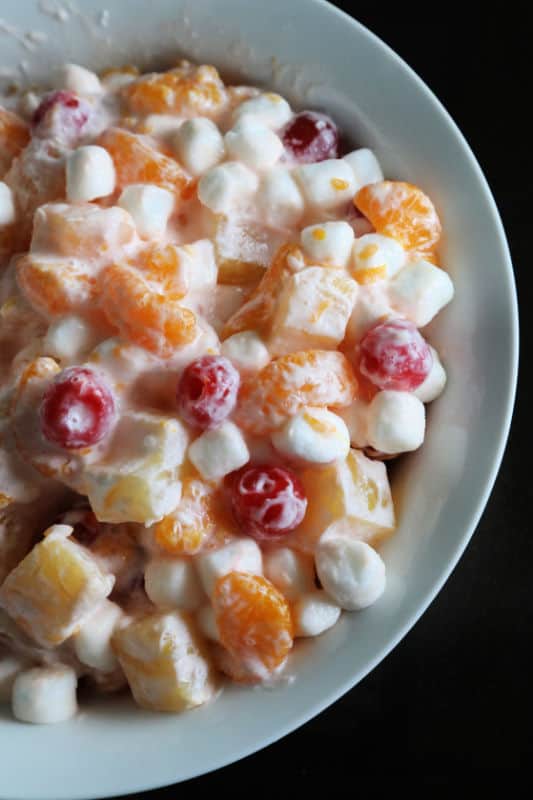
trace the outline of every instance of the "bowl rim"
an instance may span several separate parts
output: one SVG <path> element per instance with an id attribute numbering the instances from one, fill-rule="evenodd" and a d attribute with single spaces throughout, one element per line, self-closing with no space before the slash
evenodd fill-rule
<path id="1" fill-rule="evenodd" d="M 205 769 L 194 768 L 177 779 L 179 783 L 210 773 L 249 756 L 280 740 L 306 723 L 337 701 L 364 678 L 395 648 L 421 617 L 438 594 L 453 571 L 475 531 L 487 504 L 500 468 L 509 435 L 516 394 L 519 353 L 519 320 L 516 288 L 510 251 L 502 221 L 493 195 L 486 178 L 468 142 L 445 107 L 417 73 L 390 46 L 359 21 L 326 0 L 306 0 L 311 4 L 325 10 L 370 39 L 375 47 L 404 73 L 440 116 L 440 121 L 449 128 L 451 135 L 460 143 L 487 202 L 491 225 L 498 240 L 499 250 L 495 257 L 501 262 L 506 284 L 511 326 L 509 340 L 509 377 L 505 400 L 501 412 L 501 424 L 493 439 L 494 458 L 483 489 L 464 524 L 464 531 L 452 555 L 439 571 L 438 577 L 418 600 L 415 610 L 407 616 L 394 635 L 365 665 L 349 678 L 339 683 L 333 690 L 324 692 L 319 699 L 274 732 L 258 738 L 247 748 L 239 744 L 222 755 L 213 757 Z M 153 790 L 171 785 L 148 780 L 131 784 L 121 792 L 129 794 Z M 82 792 L 69 792 L 69 800 L 90 800 L 109 796 L 102 792 L 88 795 Z M 23 799 L 31 795 L 18 793 L 14 796 Z"/>

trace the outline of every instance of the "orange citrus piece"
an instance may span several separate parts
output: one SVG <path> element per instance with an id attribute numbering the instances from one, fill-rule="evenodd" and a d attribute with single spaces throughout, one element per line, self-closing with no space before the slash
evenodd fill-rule
<path id="1" fill-rule="evenodd" d="M 148 183 L 155 184 L 179 195 L 185 196 L 192 182 L 190 178 L 176 161 L 155 149 L 144 137 L 119 128 L 109 128 L 99 137 L 98 144 L 106 149 L 113 159 L 116 171 L 118 187 L 123 187 L 129 184 L 140 183 Z"/>
<path id="2" fill-rule="evenodd" d="M 242 663 L 246 671 L 250 671 L 259 676 L 265 673 L 270 673 L 282 664 L 293 646 L 293 626 L 289 606 L 286 600 L 276 587 L 265 578 L 247 573 L 234 571 L 220 578 L 216 584 L 213 599 L 213 606 L 222 644 L 237 661 Z"/>
<path id="3" fill-rule="evenodd" d="M 270 362 L 257 376 L 244 382 L 240 391 L 236 417 L 239 424 L 246 430 L 252 433 L 262 435 L 275 430 L 289 417 L 293 415 L 305 405 L 341 407 L 349 405 L 354 398 L 357 390 L 357 382 L 351 365 L 343 354 L 337 351 L 309 350 L 289 354 Z"/>
<path id="4" fill-rule="evenodd" d="M 416 251 L 423 255 L 427 253 L 431 254 L 437 245 L 441 235 L 441 224 L 433 203 L 418 187 L 410 183 L 395 181 L 382 181 L 364 186 L 356 195 L 354 199 L 355 206 L 372 224 L 378 233 L 392 237 L 402 244 L 406 249 Z"/>
<path id="5" fill-rule="evenodd" d="M 116 264 L 110 267 L 104 272 L 101 284 L 101 301 L 103 309 L 109 322 L 118 328 L 124 338 L 164 358 L 170 357 L 176 349 L 192 341 L 197 335 L 196 317 L 192 311 L 178 303 L 182 295 L 157 289 L 133 266 Z"/>
<path id="6" fill-rule="evenodd" d="M 0 106 L 0 178 L 6 173 L 10 166 L 12 161 L 28 143 L 30 139 L 30 135 L 28 126 L 22 119 L 12 112 Z"/>
<path id="7" fill-rule="evenodd" d="M 216 69 L 209 65 L 196 66 L 185 62 L 178 67 L 163 73 L 152 73 L 127 84 L 121 91 L 121 96 L 125 101 L 129 111 L 138 114 L 172 114 L 204 116 L 219 112 L 226 102 L 226 93 L 224 85 Z"/>

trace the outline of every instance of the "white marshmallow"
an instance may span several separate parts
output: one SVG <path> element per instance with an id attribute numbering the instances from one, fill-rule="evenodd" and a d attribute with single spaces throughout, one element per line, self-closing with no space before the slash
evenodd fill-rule
<path id="1" fill-rule="evenodd" d="M 245 441 L 238 427 L 231 422 L 226 421 L 218 428 L 206 431 L 197 438 L 189 447 L 188 454 L 190 460 L 205 480 L 216 480 L 243 466 L 248 462 L 250 455 Z"/>
<path id="2" fill-rule="evenodd" d="M 173 140 L 182 123 L 181 119 L 175 115 L 171 114 L 150 114 L 143 119 L 141 133 Z"/>
<path id="3" fill-rule="evenodd" d="M 12 711 L 16 719 L 25 722 L 41 724 L 55 723 L 65 721 L 74 716 L 77 710 L 76 690 L 77 682 L 76 674 L 71 667 L 59 666 L 35 668 L 19 673 L 14 682 L 12 692 Z"/>
<path id="4" fill-rule="evenodd" d="M 54 88 L 68 90 L 81 95 L 89 95 L 102 93 L 103 89 L 100 80 L 96 74 L 79 65 L 67 63 L 59 67 L 54 78 Z"/>
<path id="5" fill-rule="evenodd" d="M 367 434 L 370 445 L 378 451 L 389 454 L 395 454 L 415 450 L 423 443 L 425 431 L 425 411 L 423 403 L 410 392 L 385 390 L 377 393 L 370 403 L 368 410 Z"/>
<path id="6" fill-rule="evenodd" d="M 387 284 L 382 281 L 359 286 L 355 304 L 347 326 L 346 339 L 349 345 L 356 344 L 374 324 L 385 319 L 390 316 L 395 316 L 389 303 L 386 290 Z"/>
<path id="7" fill-rule="evenodd" d="M 257 203 L 262 217 L 269 226 L 276 227 L 290 227 L 299 223 L 304 211 L 304 200 L 301 192 L 297 184 L 288 170 L 280 166 L 268 171 L 262 178 L 257 195 Z"/>
<path id="8" fill-rule="evenodd" d="M 319 464 L 328 463 L 347 456 L 350 449 L 350 434 L 344 421 L 337 415 L 325 408 L 317 408 L 305 407 L 289 418 L 281 428 L 272 434 L 271 439 L 276 450 L 289 459 L 299 462 Z"/>
<path id="9" fill-rule="evenodd" d="M 300 350 L 318 348 L 329 349 L 336 348 L 344 337 L 347 324 L 356 300 L 358 289 L 357 283 L 346 275 L 344 271 L 317 266 L 306 268 L 292 275 L 287 281 L 280 296 L 272 327 L 272 333 L 269 343 L 269 349 L 272 354 L 278 355 Z"/>
<path id="10" fill-rule="evenodd" d="M 72 203 L 88 202 L 112 194 L 115 188 L 116 180 L 116 172 L 112 158 L 104 148 L 94 145 L 89 145 L 78 148 L 69 154 L 66 163 L 66 192 L 67 200 Z"/>
<path id="11" fill-rule="evenodd" d="M 430 350 L 432 354 L 433 360 L 432 366 L 430 372 L 422 384 L 413 392 L 414 396 L 424 403 L 432 402 L 435 399 L 442 393 L 445 387 L 447 379 L 447 375 L 438 353 L 431 345 Z"/>
<path id="12" fill-rule="evenodd" d="M 221 642 L 214 611 L 211 605 L 208 604 L 201 607 L 196 614 L 196 622 L 200 631 L 204 636 L 212 641 Z"/>
<path id="13" fill-rule="evenodd" d="M 187 120 L 182 124 L 173 139 L 173 146 L 180 161 L 191 174 L 198 176 L 210 169 L 220 162 L 225 155 L 224 140 L 216 124 L 207 118 L 200 117 Z"/>
<path id="14" fill-rule="evenodd" d="M 104 600 L 91 616 L 87 619 L 73 639 L 75 653 L 80 661 L 84 664 L 102 672 L 111 672 L 118 667 L 118 662 L 111 646 L 112 635 L 123 615 L 122 609 L 114 603 L 108 600 Z"/>
<path id="15" fill-rule="evenodd" d="M 390 283 L 390 300 L 392 307 L 410 320 L 418 327 L 423 327 L 431 321 L 441 309 L 452 300 L 454 293 L 453 283 L 445 271 L 424 260 L 408 263 Z"/>
<path id="16" fill-rule="evenodd" d="M 213 212 L 224 214 L 246 205 L 258 187 L 258 178 L 252 171 L 239 162 L 230 161 L 211 168 L 201 178 L 198 185 L 198 196 L 202 204 L 206 206 Z"/>
<path id="17" fill-rule="evenodd" d="M 82 318 L 76 315 L 66 315 L 54 321 L 49 327 L 43 342 L 43 352 L 47 355 L 64 362 L 71 362 L 80 361 L 95 345 L 98 339 L 97 335 L 92 327 Z"/>
<path id="18" fill-rule="evenodd" d="M 329 159 L 321 162 L 299 166 L 293 171 L 293 175 L 299 184 L 307 202 L 312 208 L 332 211 L 349 202 L 353 197 L 356 189 L 354 176 L 351 168 L 343 159 Z"/>
<path id="19" fill-rule="evenodd" d="M 275 130 L 279 129 L 288 122 L 292 115 L 291 109 L 286 100 L 276 93 L 267 92 L 247 100 L 237 107 L 234 113 L 234 120 L 237 121 L 245 116 L 250 115 L 262 123 Z"/>
<path id="20" fill-rule="evenodd" d="M 328 596 L 326 592 L 318 590 L 300 597 L 291 608 L 291 613 L 294 625 L 294 637 L 312 637 L 320 635 L 335 625 L 340 617 L 341 611 L 340 607 Z"/>
<path id="21" fill-rule="evenodd" d="M 191 560 L 183 558 L 160 557 L 151 560 L 145 569 L 144 582 L 146 592 L 151 601 L 157 606 L 163 608 L 177 608 L 190 611 L 195 610 L 202 603 L 204 596 L 198 578 Z"/>
<path id="22" fill-rule="evenodd" d="M 321 583 L 326 591 L 340 607 L 346 610 L 357 610 L 370 606 L 383 594 L 386 582 L 385 564 L 377 552 L 365 542 L 344 535 L 326 534 L 320 538 L 315 553 L 316 568 Z"/>
<path id="23" fill-rule="evenodd" d="M 195 557 L 195 562 L 204 590 L 208 596 L 212 596 L 217 580 L 233 571 L 247 572 L 256 575 L 262 575 L 263 571 L 261 550 L 254 539 L 247 537 L 241 537 L 233 540 L 216 550 L 208 551 Z"/>
<path id="24" fill-rule="evenodd" d="M 304 228 L 301 233 L 301 243 L 307 255 L 317 263 L 335 267 L 346 267 L 354 240 L 354 233 L 352 228 L 347 222 L 339 221 L 337 222 L 327 222 Z"/>
<path id="25" fill-rule="evenodd" d="M 230 337 L 223 342 L 221 348 L 222 355 L 231 360 L 234 365 L 240 372 L 247 373 L 258 372 L 269 363 L 270 359 L 269 351 L 258 334 L 252 330 L 245 330 Z"/>
<path id="26" fill-rule="evenodd" d="M 9 225 L 15 222 L 16 216 L 14 197 L 12 190 L 7 184 L 0 180 L 0 227 Z"/>
<path id="27" fill-rule="evenodd" d="M 13 684 L 18 674 L 29 666 L 27 661 L 17 656 L 9 654 L 10 655 L 0 655 L 0 705 L 10 701 Z"/>
<path id="28" fill-rule="evenodd" d="M 152 184 L 131 184 L 124 189 L 117 204 L 130 213 L 135 223 L 138 232 L 141 237 L 148 239 L 160 237 L 164 234 L 168 221 L 174 209 L 175 199 L 173 194 L 167 190 Z"/>
<path id="29" fill-rule="evenodd" d="M 354 173 L 356 191 L 368 184 L 382 181 L 384 177 L 381 167 L 374 153 L 369 149 L 365 148 L 361 148 L 350 153 L 343 157 Z"/>
<path id="30" fill-rule="evenodd" d="M 368 403 L 356 397 L 349 406 L 342 408 L 336 410 L 336 414 L 343 419 L 347 427 L 352 447 L 362 449 L 368 445 L 367 425 L 368 407 Z"/>
<path id="31" fill-rule="evenodd" d="M 253 169 L 266 170 L 272 167 L 279 159 L 283 151 L 283 145 L 279 137 L 267 126 L 252 116 L 246 115 L 237 121 L 233 128 L 226 133 L 224 139 L 228 155 L 237 161 L 241 161 Z"/>
<path id="32" fill-rule="evenodd" d="M 392 238 L 378 234 L 371 233 L 362 236 L 354 241 L 352 253 L 352 267 L 354 276 L 357 280 L 357 271 L 370 269 L 374 270 L 383 269 L 383 278 L 391 278 L 406 264 L 406 254 L 404 248 Z"/>
<path id="33" fill-rule="evenodd" d="M 314 567 L 312 559 L 309 555 L 301 553 L 288 547 L 277 547 L 264 553 L 264 569 L 265 575 L 282 593 L 290 601 L 294 601 L 303 594 L 311 592 L 315 589 L 314 574 Z"/>

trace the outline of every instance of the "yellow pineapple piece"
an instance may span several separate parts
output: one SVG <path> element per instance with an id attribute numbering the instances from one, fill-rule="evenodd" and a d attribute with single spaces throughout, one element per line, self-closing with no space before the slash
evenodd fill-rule
<path id="1" fill-rule="evenodd" d="M 344 530 L 357 538 L 371 543 L 393 531 L 395 524 L 393 502 L 385 466 L 382 462 L 368 459 L 360 450 L 351 449 L 345 460 L 340 460 L 321 468 L 313 467 L 303 470 L 300 475 L 308 500 L 307 510 L 303 521 L 293 534 L 295 545 L 312 551 L 318 539 L 330 525 L 341 525 Z"/>
<path id="2" fill-rule="evenodd" d="M 117 630 L 113 637 L 113 648 L 124 671 L 135 700 L 141 707 L 158 711 L 180 712 L 201 705 L 213 697 L 215 690 L 212 667 L 201 647 L 196 634 L 187 616 L 179 612 L 153 614 L 134 620 L 128 625 Z"/>
<path id="3" fill-rule="evenodd" d="M 280 297 L 273 322 L 269 349 L 273 355 L 284 355 L 298 350 L 315 349 L 335 349 L 344 337 L 347 324 L 355 303 L 357 292 L 357 283 L 340 270 L 321 267 L 308 267 L 293 275 L 288 279 Z"/>
<path id="4" fill-rule="evenodd" d="M 114 584 L 114 577 L 103 572 L 89 552 L 69 538 L 73 528 L 65 525 L 54 525 L 45 532 L 45 536 L 6 578 L 0 590 L 0 605 L 19 626 L 38 643 L 44 646 L 57 646 L 73 635 L 96 608 L 110 593 Z"/>
<path id="5" fill-rule="evenodd" d="M 219 284 L 236 285 L 256 285 L 264 275 L 266 269 L 270 264 L 281 242 L 281 237 L 259 224 L 241 220 L 231 220 L 221 215 L 217 215 L 215 225 L 214 241 L 215 249 L 215 256 L 218 266 L 218 280 Z"/>

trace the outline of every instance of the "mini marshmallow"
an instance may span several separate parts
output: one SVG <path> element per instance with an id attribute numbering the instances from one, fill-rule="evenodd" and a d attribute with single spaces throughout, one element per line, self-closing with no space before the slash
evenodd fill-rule
<path id="1" fill-rule="evenodd" d="M 25 722 L 40 724 L 56 723 L 68 720 L 76 714 L 77 708 L 76 692 L 77 682 L 76 673 L 72 668 L 58 665 L 51 667 L 33 668 L 20 673 L 14 681 L 12 692 L 12 711 L 16 719 Z"/>
<path id="2" fill-rule="evenodd" d="M 196 614 L 196 622 L 200 631 L 204 636 L 212 641 L 221 642 L 214 611 L 211 605 L 208 604 L 201 607 Z"/>
<path id="3" fill-rule="evenodd" d="M 111 672 L 118 667 L 118 662 L 111 646 L 111 640 L 114 632 L 123 615 L 122 609 L 114 603 L 108 600 L 104 600 L 91 616 L 87 619 L 73 638 L 74 650 L 81 663 L 103 672 Z"/>
<path id="4" fill-rule="evenodd" d="M 267 172 L 262 179 L 257 194 L 257 203 L 263 218 L 267 224 L 273 227 L 290 227 L 299 223 L 304 211 L 304 200 L 300 189 L 289 171 L 283 167 L 276 167 Z"/>
<path id="5" fill-rule="evenodd" d="M 294 601 L 303 594 L 311 592 L 315 589 L 313 560 L 310 556 L 287 547 L 277 547 L 264 553 L 264 569 L 265 575 L 282 593 L 290 601 Z"/>
<path id="6" fill-rule="evenodd" d="M 227 421 L 214 430 L 207 430 L 196 439 L 189 447 L 188 454 L 190 460 L 205 480 L 218 480 L 233 471 L 245 465 L 249 460 L 250 455 L 245 441 L 238 427 L 231 422 Z"/>
<path id="7" fill-rule="evenodd" d="M 368 410 L 368 421 L 367 434 L 370 445 L 378 451 L 389 454 L 395 454 L 415 450 L 423 443 L 425 431 L 425 411 L 423 403 L 410 392 L 395 391 L 386 390 L 377 393 L 370 403 Z"/>
<path id="8" fill-rule="evenodd" d="M 0 705 L 10 701 L 13 684 L 18 674 L 29 667 L 28 662 L 18 656 L 9 654 L 10 655 L 0 655 Z"/>
<path id="9" fill-rule="evenodd" d="M 432 354 L 433 360 L 432 366 L 430 372 L 424 381 L 412 394 L 425 404 L 431 402 L 435 399 L 442 393 L 445 387 L 447 379 L 447 375 L 438 353 L 434 348 L 430 346 L 430 350 Z"/>
<path id="10" fill-rule="evenodd" d="M 204 590 L 208 596 L 212 596 L 217 580 L 233 571 L 247 572 L 256 575 L 262 575 L 263 569 L 261 551 L 255 540 L 249 537 L 241 537 L 232 540 L 218 549 L 208 551 L 195 557 L 195 562 Z"/>
<path id="11" fill-rule="evenodd" d="M 390 300 L 392 307 L 410 320 L 418 327 L 422 327 L 429 323 L 443 307 L 447 305 L 452 299 L 454 294 L 454 286 L 448 274 L 443 270 L 424 260 L 408 263 L 390 283 Z"/>
<path id="12" fill-rule="evenodd" d="M 88 352 L 95 346 L 98 337 L 93 328 L 82 318 L 73 314 L 60 317 L 53 322 L 49 327 L 43 342 L 43 352 L 47 355 L 59 360 L 63 363 L 81 361 Z"/>
<path id="13" fill-rule="evenodd" d="M 270 362 L 270 355 L 268 350 L 260 336 L 254 330 L 245 330 L 230 337 L 222 343 L 221 351 L 224 356 L 231 360 L 235 367 L 242 373 L 249 373 L 258 372 Z"/>
<path id="14" fill-rule="evenodd" d="M 364 285 L 360 285 L 355 304 L 348 322 L 346 332 L 346 341 L 350 346 L 356 344 L 373 325 L 391 316 L 395 316 L 388 299 L 387 284 L 381 280 L 377 282 Z"/>
<path id="15" fill-rule="evenodd" d="M 233 128 L 227 132 L 224 139 L 228 155 L 237 161 L 241 161 L 253 169 L 266 170 L 272 167 L 279 159 L 283 151 L 283 145 L 279 137 L 267 126 L 252 116 L 246 115 L 239 119 Z"/>
<path id="16" fill-rule="evenodd" d="M 258 178 L 252 171 L 239 162 L 229 161 L 209 169 L 201 178 L 198 185 L 198 196 L 202 204 L 206 206 L 215 213 L 227 213 L 245 205 L 256 191 L 258 187 Z"/>
<path id="17" fill-rule="evenodd" d="M 66 163 L 66 192 L 67 200 L 72 203 L 88 202 L 112 194 L 115 188 L 116 180 L 116 173 L 112 158 L 104 148 L 94 145 L 89 145 L 78 148 L 69 154 Z"/>
<path id="18" fill-rule="evenodd" d="M 96 74 L 79 65 L 67 63 L 61 66 L 56 72 L 54 83 L 54 88 L 68 90 L 80 95 L 89 95 L 102 93 L 103 89 L 100 80 Z"/>
<path id="19" fill-rule="evenodd" d="M 131 184 L 124 189 L 117 204 L 130 213 L 135 223 L 138 232 L 141 237 L 147 239 L 161 237 L 164 233 L 169 219 L 173 211 L 175 200 L 174 195 L 167 190 L 152 184 Z"/>
<path id="20" fill-rule="evenodd" d="M 354 233 L 352 228 L 347 222 L 339 221 L 337 222 L 327 222 L 304 228 L 301 233 L 301 243 L 307 255 L 316 263 L 336 267 L 346 267 L 354 240 Z"/>
<path id="21" fill-rule="evenodd" d="M 180 161 L 191 174 L 198 176 L 210 169 L 220 162 L 225 155 L 224 140 L 216 124 L 207 118 L 200 117 L 187 120 L 182 124 L 173 139 L 173 147 Z"/>
<path id="22" fill-rule="evenodd" d="M 0 227 L 9 225 L 15 222 L 16 216 L 14 197 L 12 190 L 7 184 L 0 180 Z"/>
<path id="23" fill-rule="evenodd" d="M 312 637 L 317 636 L 334 626 L 340 617 L 341 609 L 324 591 L 318 590 L 300 597 L 291 608 L 291 615 L 293 620 L 295 637 Z"/>
<path id="24" fill-rule="evenodd" d="M 369 149 L 365 148 L 361 148 L 350 153 L 344 157 L 344 161 L 349 165 L 353 172 L 355 180 L 355 191 L 357 191 L 365 185 L 377 182 L 382 181 L 384 177 L 381 167 L 374 153 Z"/>
<path id="25" fill-rule="evenodd" d="M 368 445 L 367 426 L 368 406 L 369 404 L 359 398 L 355 398 L 349 406 L 343 408 L 337 409 L 336 414 L 342 418 L 347 427 L 352 447 L 362 449 Z"/>
<path id="26" fill-rule="evenodd" d="M 307 203 L 314 208 L 329 211 L 335 210 L 349 202 L 353 197 L 356 189 L 354 176 L 351 168 L 343 159 L 330 159 L 315 163 L 298 166 L 293 172 L 294 177 L 300 185 Z"/>
<path id="27" fill-rule="evenodd" d="M 364 278 L 361 282 L 367 282 L 366 277 L 391 278 L 406 264 L 406 254 L 404 248 L 392 238 L 371 232 L 358 238 L 354 241 L 352 253 L 352 264 L 353 276 L 358 280 L 358 275 Z"/>
<path id="28" fill-rule="evenodd" d="M 385 564 L 377 552 L 369 544 L 345 535 L 327 534 L 320 538 L 315 553 L 315 564 L 320 581 L 325 590 L 340 607 L 346 610 L 358 610 L 370 606 L 383 594 L 386 584 Z"/>
<path id="29" fill-rule="evenodd" d="M 145 569 L 144 582 L 146 592 L 150 600 L 157 606 L 163 608 L 178 608 L 183 610 L 192 611 L 199 607 L 204 598 L 202 588 L 191 560 L 183 558 L 160 557 L 151 560 Z"/>
<path id="30" fill-rule="evenodd" d="M 182 124 L 182 120 L 174 114 L 150 114 L 144 118 L 140 131 L 144 134 L 148 134 L 157 137 L 161 137 L 165 139 L 173 139 Z"/>
<path id="31" fill-rule="evenodd" d="M 183 269 L 184 276 L 188 291 L 194 291 L 212 289 L 216 286 L 218 269 L 215 258 L 215 252 L 213 244 L 209 239 L 203 239 L 192 243 L 179 246 L 176 248 L 179 253 L 180 259 L 180 264 Z"/>
<path id="32" fill-rule="evenodd" d="M 328 463 L 347 456 L 350 449 L 350 434 L 344 421 L 337 415 L 325 408 L 304 407 L 288 419 L 284 425 L 272 435 L 271 439 L 276 450 L 289 459 L 298 462 L 321 464 Z"/>
<path id="33" fill-rule="evenodd" d="M 234 120 L 236 121 L 248 115 L 252 116 L 258 121 L 272 129 L 277 130 L 283 126 L 290 120 L 292 113 L 290 106 L 284 98 L 275 93 L 267 92 L 247 100 L 237 107 L 234 113 Z"/>

